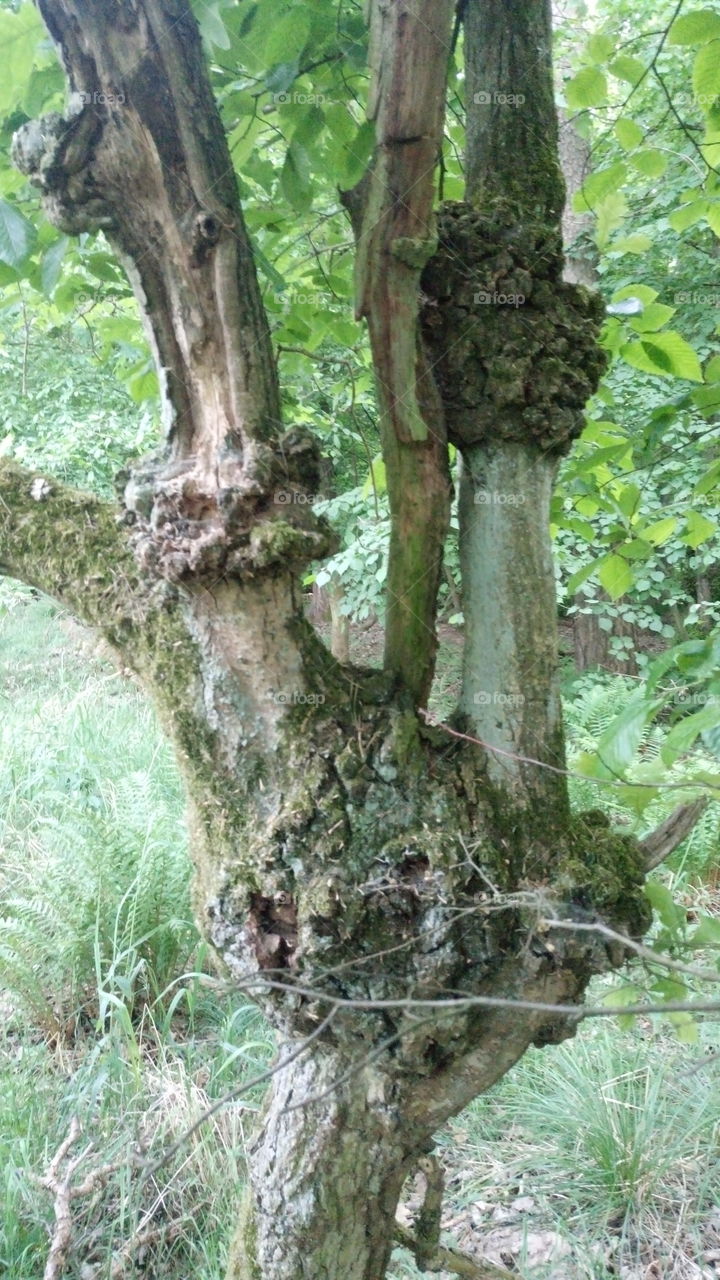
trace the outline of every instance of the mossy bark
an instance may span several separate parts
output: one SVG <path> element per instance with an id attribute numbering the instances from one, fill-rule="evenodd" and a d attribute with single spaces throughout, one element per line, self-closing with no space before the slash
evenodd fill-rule
<path id="1" fill-rule="evenodd" d="M 464 722 L 488 749 L 487 771 L 496 784 L 528 811 L 567 819 L 563 739 L 558 687 L 555 582 L 549 524 L 550 500 L 558 459 L 582 429 L 584 404 L 596 388 L 604 363 L 597 342 L 603 307 L 590 292 L 563 280 L 561 232 L 564 186 L 558 155 L 558 128 L 552 77 L 550 0 L 468 0 L 464 18 L 468 108 L 466 204 L 446 207 L 441 217 L 440 251 L 422 278 L 429 300 L 424 312 L 425 339 L 436 356 L 449 436 L 460 446 L 463 459 L 460 530 L 464 617 L 467 630 L 461 707 Z"/>
<path id="2" fill-rule="evenodd" d="M 635 936 L 645 927 L 641 860 L 633 843 L 569 818 L 563 783 L 514 759 L 513 751 L 561 763 L 546 515 L 553 460 L 577 430 L 583 401 L 598 371 L 593 300 L 560 281 L 558 185 L 542 43 L 546 4 L 467 0 L 468 73 L 478 83 L 495 49 L 537 95 L 522 123 L 483 131 L 471 117 L 471 200 L 431 215 L 434 161 L 441 122 L 451 3 L 372 4 L 372 110 L 379 144 L 369 175 L 349 200 L 358 234 L 362 310 L 370 322 L 384 413 L 383 433 L 393 523 L 385 671 L 373 672 L 336 663 L 303 618 L 297 574 L 332 545 L 329 532 L 307 503 L 276 504 L 277 490 L 315 491 L 317 450 L 304 431 L 281 432 L 269 340 L 241 215 L 191 13 L 179 0 L 138 0 L 124 7 L 98 0 L 38 0 L 75 92 L 66 115 L 20 131 L 17 162 L 41 188 L 49 215 L 70 231 L 102 225 L 126 259 L 167 381 L 169 452 L 136 469 L 118 506 L 98 502 L 8 463 L 0 464 L 0 568 L 55 596 L 106 636 L 149 689 L 176 749 L 187 791 L 198 920 L 227 973 L 256 998 L 291 1050 L 315 1035 L 303 1054 L 276 1075 L 250 1166 L 250 1194 L 229 1280 L 382 1280 L 391 1253 L 393 1214 L 405 1175 L 438 1126 L 509 1069 L 529 1045 L 559 1039 L 573 1028 L 547 1010 L 490 1007 L 482 1001 L 580 1002 L 588 979 L 623 957 L 585 926 L 596 917 Z M 436 597 L 448 509 L 447 436 L 464 451 L 463 542 L 468 650 L 463 685 L 464 719 L 510 760 L 510 773 L 474 743 L 428 727 L 419 713 L 432 672 Z M 510 284 L 532 303 L 504 327 L 472 294 Z M 499 189 L 487 162 L 495 130 L 533 192 Z M 475 503 L 488 479 L 518 501 Z M 517 717 L 497 697 L 520 692 L 528 703 Z M 541 159 L 522 156 L 541 130 Z M 487 694 L 496 719 L 486 719 L 477 691 Z"/>

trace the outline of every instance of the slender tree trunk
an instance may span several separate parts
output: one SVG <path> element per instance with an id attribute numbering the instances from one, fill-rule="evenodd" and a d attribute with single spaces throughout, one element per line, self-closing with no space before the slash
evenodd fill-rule
<path id="1" fill-rule="evenodd" d="M 584 404 L 596 385 L 603 364 L 595 346 L 601 309 L 586 292 L 563 282 L 560 222 L 564 199 L 552 81 L 550 7 L 544 0 L 490 0 L 482 4 L 469 1 L 464 12 L 468 139 L 466 203 L 447 206 L 440 218 L 440 250 L 424 272 L 423 287 L 431 302 L 424 314 L 426 341 L 434 354 L 449 436 L 460 448 L 463 460 L 460 535 L 466 641 L 461 709 L 470 731 L 486 745 L 489 777 L 528 808 L 567 814 L 562 727 L 556 678 L 557 632 L 554 571 L 549 528 L 549 503 L 559 459 L 582 428 Z M 548 771 L 528 763 L 528 758 L 552 766 Z"/>
<path id="2" fill-rule="evenodd" d="M 555 580 L 549 532 L 551 496 L 557 468 L 555 457 L 531 452 L 518 442 L 499 442 L 465 449 L 460 501 L 461 547 L 466 617 L 483 617 L 483 632 L 471 627 L 465 647 L 461 708 L 473 732 L 488 745 L 488 774 L 497 783 L 510 787 L 516 778 L 530 795 L 535 789 L 538 769 L 519 758 L 542 759 L 562 769 L 564 762 L 560 700 L 557 682 L 557 636 Z M 546 777 L 540 782 L 545 796 L 554 789 L 558 806 L 563 806 L 566 792 L 562 777 L 552 789 Z M 477 547 L 491 549 L 490 554 L 477 555 Z"/>

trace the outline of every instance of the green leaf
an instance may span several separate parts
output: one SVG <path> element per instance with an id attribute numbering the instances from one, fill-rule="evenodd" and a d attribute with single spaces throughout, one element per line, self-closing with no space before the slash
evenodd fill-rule
<path id="1" fill-rule="evenodd" d="M 265 77 L 265 87 L 275 95 L 285 94 L 297 77 L 299 70 L 299 64 L 297 59 L 293 60 L 280 62 L 273 66 Z"/>
<path id="2" fill-rule="evenodd" d="M 614 253 L 645 253 L 652 247 L 653 241 L 648 235 L 641 233 L 636 233 L 612 242 L 607 245 L 607 251 Z"/>
<path id="3" fill-rule="evenodd" d="M 609 69 L 614 76 L 635 86 L 645 74 L 646 70 L 645 65 L 638 59 L 628 55 L 621 55 L 610 64 Z"/>
<path id="4" fill-rule="evenodd" d="M 671 932 L 676 932 L 679 926 L 684 920 L 684 914 L 676 903 L 672 895 L 666 886 L 654 880 L 649 880 L 644 887 L 645 895 L 662 922 Z"/>
<path id="5" fill-rule="evenodd" d="M 616 789 L 614 793 L 620 802 L 631 809 L 640 818 L 651 802 L 657 799 L 658 793 L 657 787 L 637 785 L 627 785 Z"/>
<path id="6" fill-rule="evenodd" d="M 593 209 L 605 197 L 614 192 L 624 183 L 627 177 L 627 166 L 622 162 L 617 162 L 607 168 L 599 170 L 588 178 L 580 190 L 573 199 L 573 210 L 580 213 Z"/>
<path id="7" fill-rule="evenodd" d="M 603 996 L 602 1002 L 604 1006 L 618 1010 L 617 1025 L 624 1030 L 628 1030 L 635 1024 L 637 1015 L 622 1014 L 622 1009 L 640 1004 L 643 1000 L 643 992 L 631 983 L 610 991 Z"/>
<path id="8" fill-rule="evenodd" d="M 713 202 L 708 205 L 705 215 L 707 223 L 716 235 L 720 237 L 720 204 Z"/>
<path id="9" fill-rule="evenodd" d="M 654 332 L 663 327 L 672 317 L 675 313 L 675 308 L 658 303 L 652 303 L 646 307 L 640 315 L 630 318 L 630 327 L 637 332 Z"/>
<path id="10" fill-rule="evenodd" d="M 379 494 L 386 492 L 387 484 L 385 462 L 380 454 L 373 459 L 370 473 L 366 479 L 362 491 L 365 498 L 369 497 L 374 490 Z"/>
<path id="11" fill-rule="evenodd" d="M 20 268 L 32 250 L 36 236 L 35 228 L 14 205 L 0 199 L 0 261 L 16 269 Z"/>
<path id="12" fill-rule="evenodd" d="M 125 380 L 129 392 L 133 399 L 139 403 L 157 398 L 158 392 L 158 382 L 156 372 L 152 361 L 144 359 L 129 370 Z"/>
<path id="13" fill-rule="evenodd" d="M 620 348 L 620 355 L 632 366 L 651 373 L 687 379 L 691 381 L 702 382 L 703 378 L 697 354 L 691 346 L 675 331 L 668 331 L 640 341 L 626 344 Z"/>
<path id="14" fill-rule="evenodd" d="M 202 2 L 196 9 L 196 16 L 203 40 L 208 44 L 224 50 L 231 48 L 231 38 L 220 15 L 220 3 L 211 4 Z"/>
<path id="15" fill-rule="evenodd" d="M 580 586 L 596 571 L 597 561 L 592 561 L 572 574 L 567 583 L 567 594 L 571 596 L 575 594 Z"/>
<path id="16" fill-rule="evenodd" d="M 716 130 L 708 129 L 701 145 L 701 153 L 707 164 L 713 169 L 720 164 L 720 130 Z M 706 109 L 713 110 L 713 104 L 711 103 Z"/>
<path id="17" fill-rule="evenodd" d="M 629 591 L 633 584 L 634 579 L 632 569 L 626 560 L 621 556 L 611 553 L 600 561 L 597 567 L 599 579 L 604 589 L 613 600 L 620 598 Z"/>
<path id="18" fill-rule="evenodd" d="M 657 149 L 653 148 L 644 148 L 630 156 L 630 163 L 642 174 L 649 177 L 657 177 L 663 174 L 667 166 L 667 156 Z"/>
<path id="19" fill-rule="evenodd" d="M 640 503 L 641 495 L 640 490 L 637 485 L 630 483 L 621 483 L 619 490 L 617 485 L 613 485 L 613 494 L 620 510 L 627 520 L 631 520 L 637 513 Z"/>
<path id="20" fill-rule="evenodd" d="M 686 1044 L 694 1045 L 698 1044 L 700 1039 L 699 1030 L 696 1019 L 689 1010 L 685 1012 L 672 1013 L 668 1015 L 668 1021 L 674 1025 L 676 1030 L 676 1036 L 679 1042 Z"/>
<path id="21" fill-rule="evenodd" d="M 695 496 L 703 496 L 715 488 L 720 478 L 720 459 L 712 463 L 695 487 L 694 492 Z"/>
<path id="22" fill-rule="evenodd" d="M 0 80 L 0 118 L 9 115 L 23 102 L 32 69 L 47 38 L 47 34 L 34 5 L 25 3 L 15 14 L 4 10 L 0 13 L 0 46 L 5 52 Z M 48 61 L 48 56 L 46 52 L 41 61 Z"/>
<path id="23" fill-rule="evenodd" d="M 714 39 L 703 47 L 696 56 L 693 68 L 693 86 L 698 103 L 707 110 L 713 105 L 720 92 L 720 40 Z"/>
<path id="24" fill-rule="evenodd" d="M 603 106 L 607 97 L 607 80 L 601 71 L 594 67 L 584 67 L 565 85 L 565 93 L 568 106 L 573 110 Z"/>
<path id="25" fill-rule="evenodd" d="M 627 215 L 628 210 L 625 196 L 620 192 L 612 192 L 599 202 L 594 211 L 596 216 L 595 242 L 601 251 L 605 250 L 611 235 L 623 221 Z"/>
<path id="26" fill-rule="evenodd" d="M 375 126 L 373 121 L 365 121 L 357 130 L 351 140 L 344 148 L 344 169 L 342 175 L 344 186 L 352 186 L 361 178 L 365 171 L 373 150 L 375 142 Z"/>
<path id="27" fill-rule="evenodd" d="M 265 45 L 264 54 L 266 65 L 270 67 L 278 63 L 300 58 L 309 37 L 312 21 L 310 14 L 304 7 L 295 7 L 277 21 Z"/>
<path id="28" fill-rule="evenodd" d="M 720 919 L 709 915 L 701 915 L 698 925 L 693 931 L 688 940 L 693 947 L 716 946 L 720 946 Z"/>
<path id="29" fill-rule="evenodd" d="M 69 237 L 61 237 L 48 247 L 43 256 L 41 270 L 41 281 L 43 292 L 48 296 L 52 294 L 60 274 L 62 261 L 69 245 Z"/>
<path id="30" fill-rule="evenodd" d="M 668 221 L 674 230 L 681 232 L 698 222 L 701 218 L 705 217 L 709 206 L 707 200 L 701 199 L 688 202 L 669 215 Z"/>
<path id="31" fill-rule="evenodd" d="M 632 150 L 642 144 L 645 134 L 638 124 L 634 121 L 625 117 L 621 117 L 616 122 L 614 126 L 614 131 L 620 145 L 625 150 Z"/>
<path id="32" fill-rule="evenodd" d="M 61 110 L 64 102 L 65 81 L 61 66 L 57 62 L 34 68 L 27 83 L 22 105 L 25 113 L 31 118 L 41 114 L 51 107 L 56 107 Z"/>
<path id="33" fill-rule="evenodd" d="M 720 385 L 716 383 L 711 386 L 704 386 L 696 388 L 692 393 L 692 401 L 705 416 L 711 416 L 720 410 Z"/>
<path id="34" fill-rule="evenodd" d="M 304 147 L 293 140 L 288 149 L 280 180 L 282 191 L 288 201 L 297 212 L 305 212 L 310 206 L 312 202 L 311 173 L 310 159 Z"/>
<path id="35" fill-rule="evenodd" d="M 692 747 L 700 733 L 706 730 L 715 728 L 720 720 L 720 704 L 711 703 L 693 714 L 684 718 L 674 725 L 669 732 L 661 749 L 661 755 L 664 762 L 669 766 L 673 764 L 679 755 L 685 753 Z"/>
<path id="36" fill-rule="evenodd" d="M 608 34 L 600 33 L 596 33 L 590 37 L 586 44 L 584 52 L 589 60 L 600 63 L 605 62 L 614 50 L 616 42 L 614 37 Z"/>
<path id="37" fill-rule="evenodd" d="M 687 533 L 681 537 L 680 541 L 694 549 L 698 547 L 717 531 L 717 524 L 695 510 L 689 510 L 686 515 Z"/>
<path id="38" fill-rule="evenodd" d="M 642 696 L 637 696 L 631 700 L 624 709 L 601 734 L 597 747 L 597 756 L 603 765 L 614 774 L 622 774 L 633 758 L 642 739 L 646 725 L 662 703 L 660 699 L 649 700 Z"/>
<path id="39" fill-rule="evenodd" d="M 720 14 L 713 10 L 704 9 L 691 12 L 677 18 L 672 24 L 668 37 L 668 43 L 676 45 L 695 44 L 704 44 L 711 40 L 720 37 Z"/>
<path id="40" fill-rule="evenodd" d="M 673 533 L 677 525 L 677 519 L 674 517 L 666 517 L 644 528 L 641 533 L 642 538 L 656 547 L 664 544 Z"/>

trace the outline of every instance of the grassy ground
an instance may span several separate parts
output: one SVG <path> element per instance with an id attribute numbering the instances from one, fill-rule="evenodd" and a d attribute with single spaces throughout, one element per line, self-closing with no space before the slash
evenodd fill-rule
<path id="1" fill-rule="evenodd" d="M 231 1001 L 211 978 L 189 911 L 181 800 L 175 767 L 144 699 L 81 631 L 44 601 L 11 593 L 0 607 L 0 1276 L 5 1280 L 41 1280 L 54 1221 L 53 1192 L 40 1181 L 76 1118 L 81 1132 L 68 1157 L 81 1157 L 74 1185 L 96 1178 L 73 1202 L 74 1237 L 64 1274 L 74 1280 L 110 1280 L 114 1276 L 220 1280 L 260 1089 L 223 1107 L 177 1150 L 169 1150 L 213 1100 L 262 1071 L 273 1053 L 271 1036 L 252 1007 Z M 691 1280 L 715 1274 L 720 1261 L 720 1072 L 714 1023 L 701 1025 L 698 1045 L 682 1045 L 668 1024 L 644 1020 L 624 1030 L 605 1022 L 588 1024 L 574 1042 L 532 1053 L 488 1097 L 478 1100 L 438 1141 L 447 1176 L 447 1238 L 532 1280 L 615 1277 L 621 1280 Z M 603 693 L 587 683 L 573 688 L 569 722 L 579 749 L 624 693 L 616 683 Z M 697 895 L 711 890 L 689 887 L 712 858 L 718 829 L 715 814 L 675 861 L 675 879 Z M 438 709 L 450 702 L 458 670 L 457 646 L 448 644 L 436 691 Z M 403 1254 L 397 1253 L 395 1280 L 419 1274 Z"/>

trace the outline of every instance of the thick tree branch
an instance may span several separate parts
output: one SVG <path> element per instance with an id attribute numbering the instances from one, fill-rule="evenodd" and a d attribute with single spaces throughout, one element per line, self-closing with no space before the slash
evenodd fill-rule
<path id="1" fill-rule="evenodd" d="M 195 473 L 210 483 L 213 467 L 220 467 L 223 486 L 257 486 L 261 442 L 271 439 L 280 427 L 279 399 L 268 328 L 237 195 L 235 176 L 223 129 L 210 88 L 197 23 L 183 0 L 145 0 L 115 8 L 110 21 L 106 5 L 95 0 L 39 0 L 40 11 L 62 57 L 71 92 L 66 118 L 53 115 L 20 130 L 13 145 L 16 162 L 43 191 L 49 218 L 71 234 L 101 225 L 123 257 L 145 320 L 165 387 L 166 411 L 173 460 L 192 459 Z"/>
<path id="2" fill-rule="evenodd" d="M 85 622 L 105 629 L 111 621 L 120 602 L 129 603 L 139 590 L 138 572 L 128 544 L 126 530 L 119 522 L 119 508 L 94 496 L 70 489 L 53 478 L 31 472 L 9 460 L 0 460 L 0 572 L 30 585 L 59 600 Z"/>
<path id="3" fill-rule="evenodd" d="M 167 451 L 137 467 L 123 498 L 135 517 L 134 546 L 141 565 L 172 580 L 260 568 L 252 543 L 252 527 L 263 522 L 261 561 L 266 565 L 270 522 L 280 521 L 284 563 L 295 569 L 328 552 L 328 538 L 309 508 L 292 503 L 292 490 L 317 491 L 317 449 L 309 432 L 282 436 L 278 385 L 269 332 L 227 142 L 210 86 L 197 24 L 185 0 L 142 0 L 110 9 L 102 0 L 38 0 L 40 11 L 59 50 L 71 91 L 65 117 L 56 113 L 21 127 L 13 142 L 14 162 L 41 189 L 49 218 L 71 235 L 101 226 L 119 254 L 135 292 L 154 354 L 164 403 Z"/>
<path id="4" fill-rule="evenodd" d="M 368 115 L 376 124 L 376 150 L 370 170 L 358 188 L 346 196 L 358 242 L 356 269 L 357 314 L 368 320 L 381 412 L 381 431 L 392 523 L 388 572 L 385 659 L 387 669 L 399 676 L 419 704 L 424 700 L 431 681 L 435 651 L 435 612 L 449 512 L 450 487 L 442 406 L 419 334 L 420 276 L 437 243 L 433 212 L 434 174 L 442 138 L 447 65 L 452 35 L 454 0 L 374 1 L 369 5 L 371 86 Z"/>

